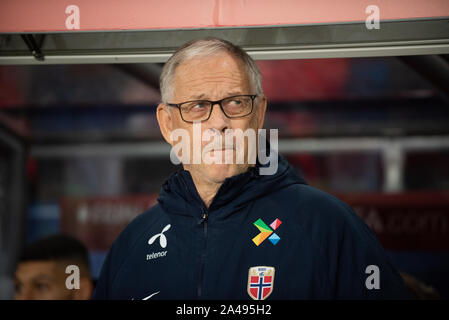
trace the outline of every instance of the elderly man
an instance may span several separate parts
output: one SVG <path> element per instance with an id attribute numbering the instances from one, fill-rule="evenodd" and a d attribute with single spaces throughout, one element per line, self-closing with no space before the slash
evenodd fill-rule
<path id="1" fill-rule="evenodd" d="M 250 161 L 250 149 L 256 142 L 248 138 L 242 145 L 223 143 L 228 132 L 259 130 L 263 125 L 267 102 L 262 90 L 261 77 L 257 66 L 244 50 L 222 39 L 207 38 L 190 41 L 177 50 L 165 65 L 160 79 L 162 102 L 157 109 L 157 117 L 163 138 L 174 147 L 179 143 L 179 129 L 188 134 L 190 140 L 184 141 L 182 151 L 176 153 L 184 168 L 173 174 L 162 186 L 157 205 L 135 219 L 120 235 L 111 248 L 104 265 L 93 298 L 98 299 L 343 299 L 409 298 L 404 284 L 372 232 L 349 206 L 328 194 L 308 186 L 280 154 L 274 158 L 278 164 L 273 174 L 261 174 L 261 170 L 271 165 L 260 161 Z M 202 147 L 200 161 L 193 161 L 198 143 Z M 237 161 L 234 152 L 243 151 L 245 161 Z M 219 142 L 204 150 L 214 137 Z M 195 130 L 200 130 L 201 140 L 195 139 Z M 205 153 L 217 161 L 204 161 Z"/>

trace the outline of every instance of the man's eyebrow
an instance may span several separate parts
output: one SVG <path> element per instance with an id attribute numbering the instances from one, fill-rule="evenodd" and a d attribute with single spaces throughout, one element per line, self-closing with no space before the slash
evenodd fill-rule
<path id="1" fill-rule="evenodd" d="M 39 274 L 37 275 L 31 279 L 32 281 L 47 280 L 52 280 L 53 278 L 52 276 L 44 274 Z"/>
<path id="2" fill-rule="evenodd" d="M 242 95 L 242 92 L 240 91 L 230 91 L 232 92 L 227 92 L 227 96 L 226 94 L 227 97 L 239 95 Z"/>
<path id="3" fill-rule="evenodd" d="M 205 99 L 205 97 L 208 97 L 203 93 L 201 94 L 192 96 L 192 100 Z"/>

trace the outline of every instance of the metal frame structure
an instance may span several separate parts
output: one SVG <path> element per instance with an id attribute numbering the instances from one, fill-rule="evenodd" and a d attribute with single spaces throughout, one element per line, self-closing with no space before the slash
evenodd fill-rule
<path id="1" fill-rule="evenodd" d="M 0 34 L 0 64 L 75 64 L 106 63 L 164 63 L 175 49 L 187 41 L 198 37 L 214 36 L 229 40 L 241 46 L 255 59 L 299 59 L 390 56 L 449 54 L 449 18 L 441 18 L 382 21 L 379 29 L 368 30 L 364 22 L 350 23 L 279 26 L 161 30 L 112 31 L 104 32 L 70 32 L 27 34 L 25 43 L 23 34 Z"/>
<path id="2" fill-rule="evenodd" d="M 0 300 L 10 298 L 13 285 L 10 277 L 14 271 L 17 255 L 24 245 L 26 216 L 26 196 L 25 179 L 26 147 L 23 139 L 7 128 L 0 124 L 0 147 L 2 150 L 1 159 L 4 163 L 7 171 L 0 173 L 5 181 L 0 181 L 0 285 Z"/>
<path id="3" fill-rule="evenodd" d="M 449 138 L 445 136 L 417 136 L 413 137 L 381 138 L 375 137 L 345 138 L 315 138 L 281 139 L 278 146 L 279 152 L 283 154 L 297 154 L 305 152 L 310 153 L 366 151 L 381 151 L 384 163 L 384 179 L 383 192 L 397 192 L 403 189 L 404 154 L 409 151 L 420 150 L 430 151 L 442 149 L 449 149 Z M 30 151 L 31 155 L 37 158 L 60 158 L 87 157 L 109 156 L 114 157 L 133 157 L 156 158 L 169 158 L 170 146 L 164 142 L 142 142 L 138 143 L 90 144 L 44 146 L 32 146 Z"/>

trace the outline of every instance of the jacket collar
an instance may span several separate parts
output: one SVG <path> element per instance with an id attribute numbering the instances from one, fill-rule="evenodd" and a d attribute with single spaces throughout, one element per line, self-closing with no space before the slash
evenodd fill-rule
<path id="1" fill-rule="evenodd" d="M 246 172 L 227 178 L 221 186 L 213 199 L 209 208 L 205 206 L 197 191 L 191 175 L 189 171 L 181 169 L 171 175 L 163 185 L 158 200 L 160 204 L 166 213 L 171 214 L 200 218 L 202 213 L 205 211 L 211 212 L 210 219 L 225 219 L 233 213 L 250 204 L 253 200 L 275 191 L 293 184 L 307 184 L 302 177 L 295 169 L 291 168 L 287 161 L 280 155 L 278 155 L 278 169 L 276 173 L 272 175 L 260 175 L 260 167 L 270 166 L 267 164 L 262 166 L 258 160 L 255 166 L 249 168 Z"/>

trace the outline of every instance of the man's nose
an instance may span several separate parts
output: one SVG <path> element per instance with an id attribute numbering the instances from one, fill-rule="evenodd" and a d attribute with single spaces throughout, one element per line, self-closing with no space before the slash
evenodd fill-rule
<path id="1" fill-rule="evenodd" d="M 224 132 L 228 127 L 229 129 L 229 123 L 230 119 L 226 116 L 218 103 L 215 103 L 217 104 L 211 106 L 212 110 L 210 117 L 207 122 L 210 127 L 220 131 L 220 132 Z"/>

